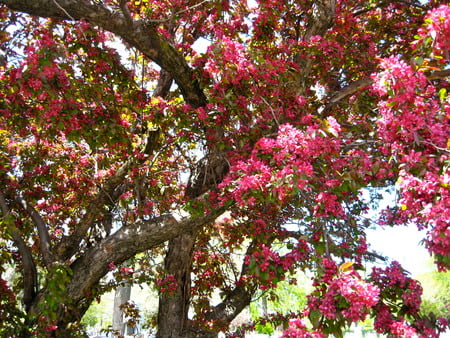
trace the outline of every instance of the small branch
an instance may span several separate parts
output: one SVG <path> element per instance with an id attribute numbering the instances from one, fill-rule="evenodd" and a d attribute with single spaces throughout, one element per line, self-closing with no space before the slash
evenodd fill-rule
<path id="1" fill-rule="evenodd" d="M 356 93 L 357 92 L 373 84 L 374 80 L 368 77 L 356 81 L 348 85 L 336 93 L 330 98 L 329 103 L 325 106 L 324 111 L 326 111 L 341 100 Z M 450 69 L 439 71 L 435 71 L 431 73 L 425 75 L 428 81 L 434 80 L 443 79 L 450 76 Z"/>
<path id="2" fill-rule="evenodd" d="M 104 205 L 111 205 L 111 197 L 116 188 L 122 184 L 128 172 L 136 163 L 136 158 L 129 158 L 116 172 L 116 173 L 105 182 L 95 198 L 91 201 L 84 215 L 73 233 L 69 236 L 63 237 L 56 249 L 56 254 L 59 259 L 64 260 L 70 258 L 78 249 L 79 244 L 89 230 L 95 223 L 99 216 L 101 216 L 105 211 Z"/>
<path id="3" fill-rule="evenodd" d="M 185 12 L 193 9 L 200 6 L 205 3 L 211 1 L 209 0 L 205 0 L 198 3 L 187 8 L 181 10 L 177 12 L 171 14 L 169 18 L 163 19 L 156 19 L 148 20 L 148 22 L 157 23 L 162 23 L 167 22 L 171 20 L 176 16 Z"/>
<path id="4" fill-rule="evenodd" d="M 206 319 L 211 320 L 220 320 L 229 323 L 247 306 L 250 304 L 253 296 L 257 289 L 257 285 L 253 283 L 248 284 L 244 283 L 236 283 L 235 287 L 227 293 L 222 302 L 212 308 L 211 312 L 205 314 Z M 258 249 L 257 240 L 253 240 L 247 248 L 245 255 L 250 256 Z M 241 268 L 241 278 L 251 275 L 252 273 L 249 265 L 243 262 Z"/>
<path id="5" fill-rule="evenodd" d="M 280 126 L 280 124 L 276 116 L 273 108 L 272 107 L 267 101 L 264 97 L 260 96 L 259 96 L 263 101 L 269 108 L 271 112 L 273 118 L 278 127 Z"/>
<path id="6" fill-rule="evenodd" d="M 75 20 L 60 4 L 56 1 L 58 0 L 52 0 L 55 5 L 69 18 L 71 19 L 69 20 L 75 21 Z"/>
<path id="7" fill-rule="evenodd" d="M 391 1 L 384 1 L 378 4 L 378 6 L 371 8 L 366 8 L 358 10 L 352 14 L 355 16 L 358 16 L 373 10 L 380 8 L 382 8 L 394 2 L 402 3 L 407 5 L 423 9 L 424 10 L 430 9 L 428 8 L 422 5 L 421 5 L 414 1 L 398 0 L 394 1 L 390 0 Z"/>
<path id="8" fill-rule="evenodd" d="M 448 149 L 440 147 L 433 143 L 428 141 L 422 141 L 420 142 L 428 145 L 429 145 L 433 147 L 437 150 L 445 153 L 450 154 L 450 151 Z"/>
<path id="9" fill-rule="evenodd" d="M 362 89 L 371 85 L 374 81 L 372 78 L 365 78 L 358 80 L 345 87 L 339 91 L 331 97 L 329 105 L 336 103 L 342 99 L 353 94 L 358 91 Z"/>
<path id="10" fill-rule="evenodd" d="M 447 77 L 450 77 L 450 69 L 446 69 L 446 70 L 439 71 L 435 71 L 427 75 L 426 76 L 428 80 L 434 80 L 443 79 Z"/>
<path id="11" fill-rule="evenodd" d="M 2 193 L 0 191 L 0 208 L 3 214 L 3 218 L 7 217 L 10 213 L 10 212 L 5 199 Z"/>

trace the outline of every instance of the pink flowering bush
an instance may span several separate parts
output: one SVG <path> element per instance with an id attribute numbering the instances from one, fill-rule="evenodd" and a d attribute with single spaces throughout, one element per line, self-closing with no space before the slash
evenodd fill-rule
<path id="1" fill-rule="evenodd" d="M 350 324 L 372 317 L 378 332 L 394 336 L 424 335 L 433 337 L 446 329 L 447 321 L 420 313 L 421 286 L 404 272 L 398 263 L 374 270 L 368 279 L 359 271 L 380 258 L 366 240 L 366 230 L 374 225 L 366 212 L 379 198 L 379 187 L 396 187 L 398 194 L 397 206 L 385 212 L 379 223 L 393 225 L 413 223 L 426 232 L 425 244 L 442 270 L 450 268 L 450 193 L 449 6 L 442 1 L 300 1 L 288 0 L 221 1 L 183 0 L 26 1 L 0 0 L 0 315 L 0 336 L 77 336 L 76 329 L 91 303 L 118 285 L 148 283 L 158 294 L 157 337 L 211 336 L 231 330 L 236 337 L 242 332 L 231 323 L 262 292 L 274 295 L 277 284 L 299 271 L 313 274 L 313 290 L 302 313 L 266 316 L 254 325 L 283 325 L 285 337 L 341 336 Z M 362 197 L 368 191 L 371 201 Z"/>

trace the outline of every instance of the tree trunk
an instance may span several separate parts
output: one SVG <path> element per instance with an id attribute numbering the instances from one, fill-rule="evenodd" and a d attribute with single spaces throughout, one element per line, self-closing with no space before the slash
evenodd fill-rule
<path id="1" fill-rule="evenodd" d="M 113 316 L 112 325 L 113 329 L 118 331 L 122 336 L 126 333 L 125 331 L 126 325 L 124 325 L 124 316 L 120 306 L 130 300 L 131 292 L 131 284 L 125 284 L 127 285 L 120 286 L 116 289 L 115 293 L 114 302 Z"/>
<path id="2" fill-rule="evenodd" d="M 193 250 L 196 236 L 196 232 L 187 232 L 169 241 L 167 253 L 165 259 L 165 271 L 168 276 L 173 276 L 177 285 L 175 290 L 169 292 L 161 292 L 159 298 L 158 321 L 158 329 L 157 338 L 184 337 L 188 336 L 187 326 L 188 322 L 188 314 L 190 299 L 191 278 L 190 278 Z"/>

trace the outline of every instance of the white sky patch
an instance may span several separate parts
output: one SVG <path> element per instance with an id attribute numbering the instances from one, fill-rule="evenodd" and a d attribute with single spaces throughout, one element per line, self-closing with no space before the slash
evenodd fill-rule
<path id="1" fill-rule="evenodd" d="M 419 231 L 414 224 L 402 226 L 402 225 L 393 227 L 387 226 L 378 226 L 375 228 L 367 230 L 367 241 L 371 249 L 387 257 L 391 260 L 397 260 L 413 277 L 428 271 L 432 268 L 429 263 L 430 259 L 430 255 L 424 246 L 420 242 L 426 235 L 426 231 Z M 372 210 L 368 213 L 368 217 L 372 218 L 375 222 L 381 211 L 387 207 L 395 205 L 396 197 L 396 190 L 387 188 L 382 191 L 382 197 L 377 208 Z M 363 198 L 368 197 L 368 192 L 363 190 Z"/>

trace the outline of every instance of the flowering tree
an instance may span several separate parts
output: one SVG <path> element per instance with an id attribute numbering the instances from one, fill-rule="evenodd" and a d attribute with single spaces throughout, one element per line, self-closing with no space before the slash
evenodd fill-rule
<path id="1" fill-rule="evenodd" d="M 441 1 L 276 0 L 246 1 L 50 0 L 0 0 L 1 33 L 0 86 L 0 205 L 1 209 L 0 332 L 8 336 L 74 336 L 81 318 L 95 298 L 122 283 L 148 283 L 159 291 L 158 337 L 212 337 L 228 329 L 230 323 L 251 301 L 257 290 L 269 290 L 296 270 L 314 272 L 314 288 L 304 312 L 271 318 L 286 328 L 285 337 L 340 335 L 345 326 L 372 316 L 378 332 L 399 336 L 420 335 L 435 336 L 447 326 L 445 319 L 419 316 L 421 287 L 396 263 L 363 275 L 363 263 L 380 258 L 369 250 L 365 238 L 367 204 L 360 189 L 396 185 L 399 193 L 398 208 L 386 210 L 379 223 L 394 225 L 412 222 L 426 231 L 425 244 L 441 270 L 450 268 L 450 163 L 449 116 L 450 8 Z M 6 280 L 6 267 L 15 268 L 17 277 Z M 220 295 L 220 302 L 211 302 L 213 294 Z M 135 313 L 131 303 L 127 311 Z"/>

